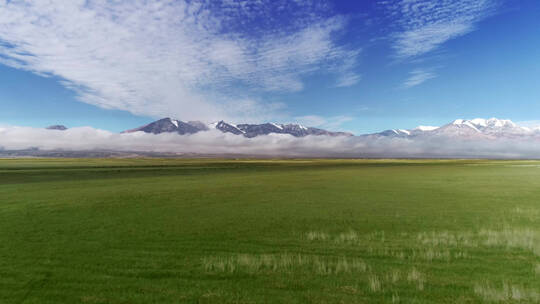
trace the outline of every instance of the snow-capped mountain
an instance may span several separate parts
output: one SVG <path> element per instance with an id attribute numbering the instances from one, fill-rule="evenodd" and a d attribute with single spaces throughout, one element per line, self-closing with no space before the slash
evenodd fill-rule
<path id="1" fill-rule="evenodd" d="M 166 133 L 174 132 L 182 135 L 187 134 L 191 134 L 196 133 L 200 131 L 208 130 L 208 128 L 205 124 L 196 121 L 187 123 L 182 121 L 169 118 L 164 118 L 134 129 L 124 131 L 124 133 L 131 133 L 139 131 L 142 131 L 146 133 L 151 133 L 155 134 Z"/>
<path id="2" fill-rule="evenodd" d="M 156 134 L 164 133 L 193 134 L 202 131 L 206 131 L 212 129 L 216 129 L 225 133 L 231 133 L 237 135 L 241 135 L 250 138 L 262 135 L 274 134 L 288 134 L 297 137 L 302 137 L 310 135 L 345 136 L 352 136 L 353 134 L 345 132 L 334 132 L 312 127 L 308 127 L 298 124 L 278 124 L 274 123 L 252 124 L 239 124 L 237 125 L 221 121 L 207 125 L 198 121 L 183 122 L 179 120 L 168 118 L 164 118 L 141 127 L 125 131 L 124 133 L 130 133 L 139 131 Z"/>
<path id="3" fill-rule="evenodd" d="M 471 138 L 480 137 L 485 138 L 530 136 L 528 135 L 540 134 L 540 130 L 519 126 L 509 120 L 499 119 L 495 118 L 485 119 L 478 118 L 473 120 L 458 119 L 448 124 L 439 127 L 425 126 L 420 126 L 411 130 L 395 129 L 367 135 L 365 136 L 378 137 L 384 136 L 399 137 L 437 136 Z"/>
<path id="4" fill-rule="evenodd" d="M 520 126 L 508 120 L 494 118 L 486 119 L 477 118 L 472 120 L 459 119 L 439 127 L 435 126 L 419 126 L 413 129 L 393 129 L 371 134 L 360 135 L 360 136 L 375 139 L 381 137 L 410 138 L 425 137 L 475 138 L 516 138 L 530 136 L 540 136 L 540 128 L 533 129 Z M 153 134 L 168 133 L 189 134 L 216 129 L 224 133 L 230 133 L 250 138 L 262 135 L 275 134 L 288 134 L 298 138 L 310 135 L 343 136 L 353 136 L 353 134 L 345 132 L 334 132 L 312 127 L 308 127 L 298 124 L 280 124 L 274 123 L 252 124 L 234 124 L 221 121 L 207 125 L 199 121 L 184 122 L 179 120 L 168 118 L 164 118 L 141 127 L 126 131 L 128 133 L 140 131 Z"/>
<path id="5" fill-rule="evenodd" d="M 304 126 L 300 124 L 285 124 L 267 123 L 262 124 L 240 124 L 236 127 L 243 132 L 244 136 L 251 138 L 261 135 L 265 135 L 273 133 L 280 134 L 288 134 L 297 137 L 302 137 L 310 135 L 344 136 L 352 136 L 352 133 L 342 132 L 335 132 L 329 131 L 322 129 Z"/>

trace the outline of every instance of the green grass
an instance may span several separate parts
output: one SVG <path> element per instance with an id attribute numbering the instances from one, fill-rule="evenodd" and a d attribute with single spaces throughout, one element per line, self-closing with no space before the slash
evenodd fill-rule
<path id="1" fill-rule="evenodd" d="M 540 299 L 540 162 L 528 161 L 390 160 L 260 160 L 65 159 L 0 159 L 0 303 L 475 303 L 480 302 L 537 303 Z"/>

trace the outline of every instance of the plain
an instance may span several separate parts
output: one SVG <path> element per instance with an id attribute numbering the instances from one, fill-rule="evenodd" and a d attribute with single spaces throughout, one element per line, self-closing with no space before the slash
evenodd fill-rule
<path id="1" fill-rule="evenodd" d="M 473 303 L 482 302 L 535 303 L 540 301 L 540 161 L 455 160 L 233 160 L 120 159 L 0 159 L 0 303 L 404 303 Z"/>

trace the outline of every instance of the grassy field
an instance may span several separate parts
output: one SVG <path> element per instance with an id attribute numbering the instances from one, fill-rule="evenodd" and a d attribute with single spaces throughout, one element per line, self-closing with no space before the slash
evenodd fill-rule
<path id="1" fill-rule="evenodd" d="M 540 162 L 529 161 L 311 160 L 272 161 L 121 159 L 68 160 L 19 159 L 0 161 L 0 303 L 476 303 L 480 302 L 535 303 L 540 302 Z"/>

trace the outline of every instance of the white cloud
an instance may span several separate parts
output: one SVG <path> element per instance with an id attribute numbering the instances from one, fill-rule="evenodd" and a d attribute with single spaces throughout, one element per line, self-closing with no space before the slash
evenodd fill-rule
<path id="1" fill-rule="evenodd" d="M 355 118 L 348 116 L 341 115 L 335 116 L 325 117 L 317 115 L 306 115 L 304 116 L 299 116 L 295 117 L 296 121 L 304 125 L 315 127 L 332 130 L 342 130 L 342 125 L 347 122 L 351 121 Z"/>
<path id="2" fill-rule="evenodd" d="M 411 71 L 408 79 L 404 82 L 403 86 L 406 88 L 410 88 L 421 84 L 428 80 L 436 77 L 436 75 L 432 72 L 422 69 L 416 69 L 412 71 Z"/>
<path id="3" fill-rule="evenodd" d="M 173 133 L 167 133 L 156 135 L 139 132 L 123 134 L 119 134 L 87 127 L 70 129 L 66 131 L 61 131 L 19 127 L 3 127 L 0 131 L 0 149 L 13 150 L 36 148 L 43 150 L 91 151 L 160 152 L 210 154 L 238 154 L 250 156 L 328 157 L 423 157 L 484 158 L 540 158 L 540 137 L 487 139 L 477 138 L 426 137 L 413 139 L 384 137 L 376 139 L 368 137 L 346 137 L 310 136 L 299 138 L 283 134 L 274 134 L 252 138 L 247 138 L 215 130 L 188 135 L 180 135 Z"/>
<path id="4" fill-rule="evenodd" d="M 344 75 L 339 78 L 338 79 L 336 85 L 338 87 L 346 87 L 354 85 L 360 81 L 361 80 L 361 76 L 358 74 L 354 73 L 350 73 Z"/>
<path id="5" fill-rule="evenodd" d="M 64 85 L 76 91 L 81 101 L 106 108 L 127 110 L 136 114 L 155 116 L 173 116 L 182 119 L 240 119 L 246 116 L 243 106 L 246 100 L 250 100 L 249 114 L 261 117 L 273 115 L 268 111 L 281 106 L 265 103 L 261 96 L 266 91 L 297 91 L 303 89 L 302 77 L 315 72 L 324 72 L 338 77 L 354 75 L 352 62 L 359 52 L 336 44 L 334 36 L 346 26 L 343 18 L 328 14 L 328 7 L 317 1 L 244 1 L 238 0 L 202 1 L 107 1 L 103 0 L 77 1 L 14 1 L 0 3 L 0 63 L 39 74 L 59 77 Z"/>
<path id="6" fill-rule="evenodd" d="M 301 124 L 310 126 L 317 127 L 324 125 L 327 121 L 327 119 L 321 116 L 315 115 L 307 115 L 303 116 L 299 116 L 295 117 L 296 121 Z"/>
<path id="7" fill-rule="evenodd" d="M 532 129 L 540 129 L 540 120 L 531 120 L 527 121 L 521 121 L 515 123 L 519 126 L 520 126 Z"/>
<path id="8" fill-rule="evenodd" d="M 434 50 L 447 41 L 466 34 L 475 29 L 476 24 L 492 14 L 497 5 L 498 0 L 399 0 L 395 1 L 385 1 L 381 2 L 387 9 L 391 18 L 397 20 L 397 30 L 393 33 L 394 42 L 393 46 L 399 58 L 404 58 L 416 56 L 424 54 Z"/>

